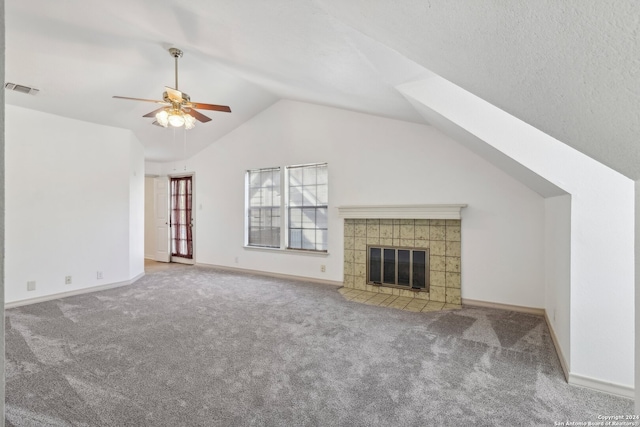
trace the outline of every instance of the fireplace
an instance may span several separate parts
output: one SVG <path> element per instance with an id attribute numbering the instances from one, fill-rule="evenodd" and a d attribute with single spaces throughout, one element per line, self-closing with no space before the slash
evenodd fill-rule
<path id="1" fill-rule="evenodd" d="M 461 223 L 460 210 L 467 205 L 413 205 L 409 206 L 382 206 L 339 207 L 339 211 L 344 220 L 344 286 L 349 288 L 455 304 L 461 304 Z"/>

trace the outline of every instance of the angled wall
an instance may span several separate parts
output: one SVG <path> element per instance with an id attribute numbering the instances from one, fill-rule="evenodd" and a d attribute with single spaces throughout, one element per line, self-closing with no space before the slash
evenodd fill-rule
<path id="1" fill-rule="evenodd" d="M 435 75 L 431 78 L 399 86 L 399 90 L 419 108 L 423 107 L 454 123 L 465 131 L 571 195 L 570 214 L 570 273 L 566 284 L 556 283 L 552 287 L 565 286 L 569 289 L 550 289 L 557 297 L 546 301 L 555 301 L 558 306 L 545 306 L 547 313 L 559 310 L 568 310 L 569 345 L 561 350 L 568 357 L 569 379 L 572 383 L 628 396 L 633 396 L 634 378 L 634 236 L 634 183 L 619 173 L 584 155 L 445 80 Z"/>

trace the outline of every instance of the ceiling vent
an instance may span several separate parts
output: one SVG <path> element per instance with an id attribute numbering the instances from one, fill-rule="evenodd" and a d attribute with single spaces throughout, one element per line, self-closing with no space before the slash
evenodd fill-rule
<path id="1" fill-rule="evenodd" d="M 39 89 L 33 88 L 26 86 L 13 83 L 6 83 L 5 85 L 5 89 L 15 91 L 22 93 L 36 95 L 39 91 Z"/>

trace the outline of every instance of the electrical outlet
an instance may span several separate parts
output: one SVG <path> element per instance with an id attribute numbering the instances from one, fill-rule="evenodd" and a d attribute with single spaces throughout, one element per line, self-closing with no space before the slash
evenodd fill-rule
<path id="1" fill-rule="evenodd" d="M 65 284 L 72 284 L 72 276 L 65 276 Z"/>
<path id="2" fill-rule="evenodd" d="M 28 281 L 27 284 L 27 291 L 34 291 L 36 288 L 36 281 Z"/>
<path id="3" fill-rule="evenodd" d="M 325 271 L 326 273 L 326 265 L 321 265 L 320 267 L 320 271 L 324 273 Z"/>
<path id="4" fill-rule="evenodd" d="M 103 279 L 103 272 L 101 271 L 97 271 L 97 279 Z"/>

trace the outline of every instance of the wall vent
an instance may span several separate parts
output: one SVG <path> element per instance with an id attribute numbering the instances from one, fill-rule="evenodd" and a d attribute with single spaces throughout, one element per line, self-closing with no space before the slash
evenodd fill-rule
<path id="1" fill-rule="evenodd" d="M 15 91 L 22 93 L 36 95 L 39 91 L 39 89 L 13 83 L 9 82 L 5 84 L 5 89 Z"/>

